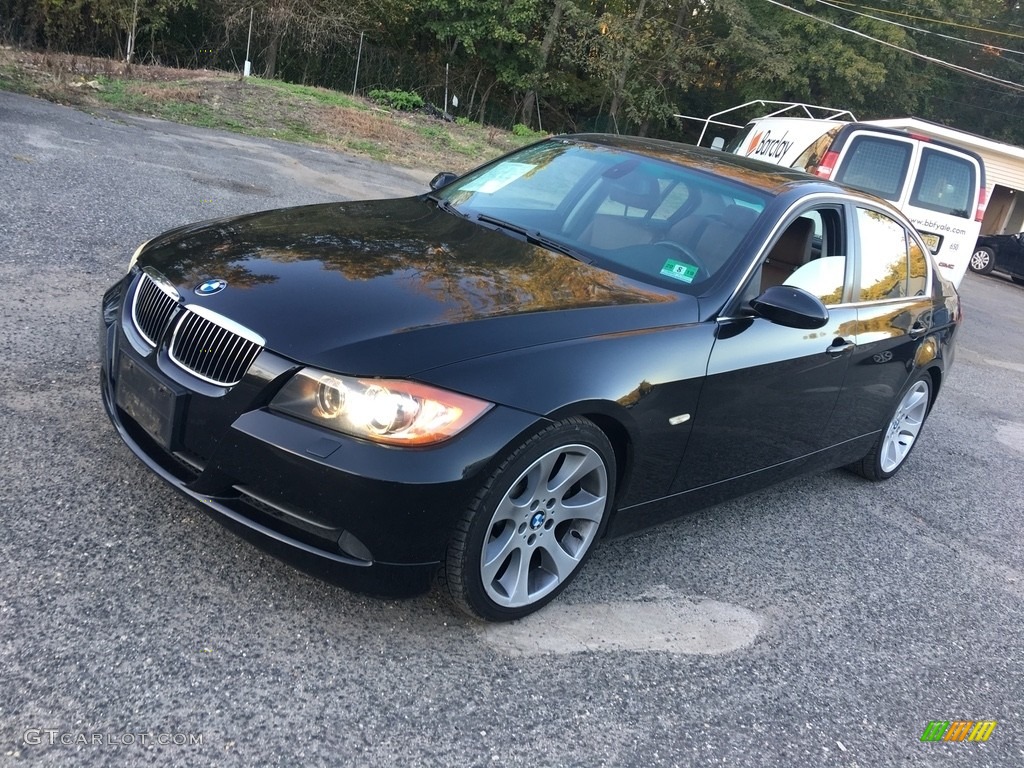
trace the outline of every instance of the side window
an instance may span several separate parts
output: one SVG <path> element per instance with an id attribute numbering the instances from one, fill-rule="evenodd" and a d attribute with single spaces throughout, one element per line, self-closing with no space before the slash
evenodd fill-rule
<path id="1" fill-rule="evenodd" d="M 965 158 L 928 147 L 923 147 L 920 165 L 910 201 L 911 205 L 963 218 L 970 218 L 977 184 L 974 163 Z"/>
<path id="2" fill-rule="evenodd" d="M 815 173 L 826 154 L 842 127 L 843 126 L 839 126 L 828 131 L 812 143 L 800 156 L 793 164 L 793 167 L 801 169 L 809 173 Z"/>
<path id="3" fill-rule="evenodd" d="M 901 140 L 868 135 L 859 135 L 852 139 L 841 161 L 835 180 L 889 200 L 898 200 L 902 194 L 912 152 L 912 143 Z"/>
<path id="4" fill-rule="evenodd" d="M 857 208 L 857 217 L 860 239 L 860 277 L 857 295 L 857 301 L 874 301 L 910 295 L 910 272 L 922 270 L 923 255 L 917 247 L 916 262 L 912 270 L 907 233 L 903 226 L 888 216 L 873 210 Z"/>
<path id="5" fill-rule="evenodd" d="M 833 208 L 819 208 L 806 211 L 789 223 L 772 246 L 761 272 L 761 291 L 773 285 L 787 285 L 802 288 L 821 299 L 824 304 L 833 305 L 843 302 L 846 267 L 840 211 Z"/>

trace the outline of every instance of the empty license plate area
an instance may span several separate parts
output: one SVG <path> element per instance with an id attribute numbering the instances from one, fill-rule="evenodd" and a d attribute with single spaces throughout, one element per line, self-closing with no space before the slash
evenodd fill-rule
<path id="1" fill-rule="evenodd" d="M 173 451 L 176 435 L 176 427 L 185 396 L 176 392 L 158 379 L 145 368 L 126 355 L 122 355 L 119 363 L 116 398 L 117 405 L 123 410 L 148 434 L 166 450 Z"/>

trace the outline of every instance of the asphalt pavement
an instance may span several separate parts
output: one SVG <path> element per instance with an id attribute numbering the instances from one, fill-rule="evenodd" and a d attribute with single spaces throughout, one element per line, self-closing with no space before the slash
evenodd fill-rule
<path id="1" fill-rule="evenodd" d="M 968 275 L 962 288 L 966 312 L 957 361 L 914 453 L 894 480 L 874 485 L 841 470 L 804 478 L 600 547 L 577 582 L 547 609 L 515 626 L 487 626 L 458 615 L 437 594 L 400 602 L 364 597 L 315 581 L 251 547 L 166 488 L 122 446 L 99 403 L 99 297 L 124 271 L 134 246 L 161 231 L 190 221 L 281 206 L 422 192 L 434 169 L 412 172 L 345 155 L 112 113 L 90 114 L 21 96 L 0 94 L 0 765 L 317 766 L 973 766 L 1024 766 L 1024 365 L 1024 289 L 1003 278 Z M 922 732 L 934 720 L 994 720 L 997 725 L 986 743 L 922 742 Z"/>

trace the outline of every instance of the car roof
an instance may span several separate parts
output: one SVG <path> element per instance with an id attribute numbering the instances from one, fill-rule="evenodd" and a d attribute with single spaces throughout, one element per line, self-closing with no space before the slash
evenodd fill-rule
<path id="1" fill-rule="evenodd" d="M 777 196 L 798 186 L 809 185 L 826 188 L 835 192 L 848 191 L 840 185 L 806 173 L 802 171 L 716 150 L 664 140 L 640 137 L 603 134 L 571 134 L 555 137 L 555 139 L 606 146 L 689 167 L 696 170 L 729 177 L 733 180 L 773 196 Z"/>

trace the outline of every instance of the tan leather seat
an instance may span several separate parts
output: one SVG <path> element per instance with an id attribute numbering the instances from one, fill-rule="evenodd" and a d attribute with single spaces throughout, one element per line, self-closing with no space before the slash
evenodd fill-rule
<path id="1" fill-rule="evenodd" d="M 719 219 L 712 219 L 702 231 L 694 249 L 695 254 L 712 274 L 718 271 L 732 255 L 743 238 L 751 228 L 758 215 L 757 211 L 732 203 L 724 209 Z"/>
<path id="2" fill-rule="evenodd" d="M 649 216 L 661 203 L 660 189 L 656 179 L 636 172 L 632 172 L 620 178 L 607 181 L 606 199 L 625 207 L 624 213 L 598 213 L 584 230 L 579 239 L 581 243 L 592 245 L 604 249 L 613 249 L 651 243 L 656 233 L 650 226 Z M 623 214 L 636 213 L 644 211 L 644 216 Z"/>
<path id="3" fill-rule="evenodd" d="M 813 246 L 814 224 L 809 218 L 798 218 L 790 224 L 773 247 L 762 268 L 761 291 L 771 286 L 783 284 L 796 270 L 810 261 Z"/>

